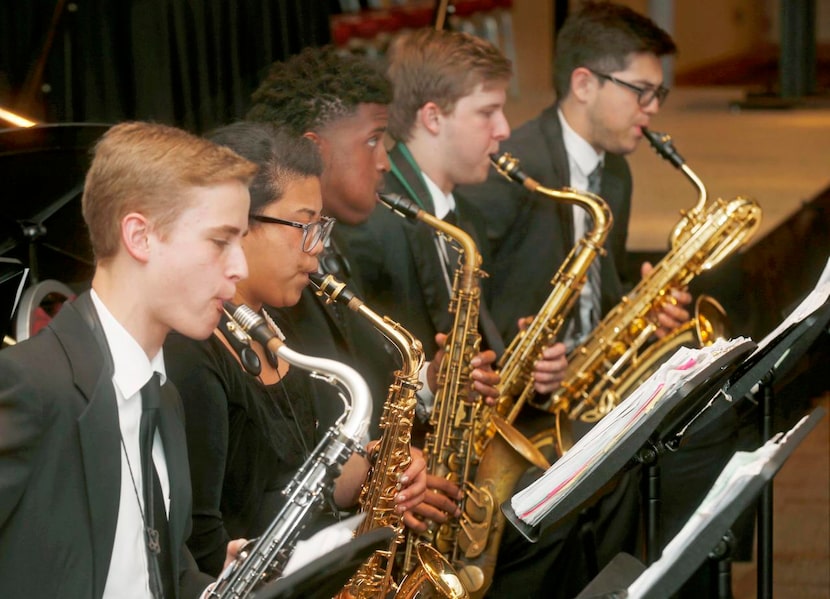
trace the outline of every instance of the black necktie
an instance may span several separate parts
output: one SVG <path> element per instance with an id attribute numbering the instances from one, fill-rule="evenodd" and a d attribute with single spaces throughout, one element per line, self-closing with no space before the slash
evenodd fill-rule
<path id="1" fill-rule="evenodd" d="M 142 414 L 140 424 L 140 443 L 144 504 L 145 535 L 147 544 L 148 570 L 151 592 L 155 598 L 174 597 L 173 586 L 172 565 L 170 551 L 169 534 L 162 490 L 152 457 L 153 442 L 157 426 L 160 401 L 160 391 L 159 374 L 154 372 L 151 378 L 141 390 L 142 404 Z"/>

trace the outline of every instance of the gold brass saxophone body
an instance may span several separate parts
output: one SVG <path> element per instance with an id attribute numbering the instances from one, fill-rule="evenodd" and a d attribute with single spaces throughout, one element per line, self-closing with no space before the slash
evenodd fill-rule
<path id="1" fill-rule="evenodd" d="M 581 290 L 585 283 L 590 265 L 604 253 L 603 245 L 613 223 L 613 218 L 607 203 L 596 194 L 567 188 L 560 190 L 547 188 L 520 170 L 519 162 L 509 154 L 490 158 L 498 172 L 510 180 L 519 183 L 532 192 L 541 194 L 555 201 L 574 204 L 589 212 L 594 226 L 572 249 L 551 281 L 552 290 L 545 302 L 526 329 L 516 335 L 499 360 L 497 367 L 500 376 L 498 401 L 492 406 L 485 406 L 481 411 L 481 424 L 477 432 L 476 447 L 481 456 L 497 432 L 502 420 L 511 425 L 534 392 L 532 373 L 534 364 L 539 358 L 543 349 L 553 344 L 568 313 L 577 302 Z"/>
<path id="2" fill-rule="evenodd" d="M 694 320 L 663 340 L 657 340 L 644 352 L 646 344 L 658 327 L 655 315 L 663 303 L 672 301 L 671 290 L 685 287 L 696 275 L 712 268 L 741 247 L 750 239 L 760 225 L 761 209 L 755 200 L 740 196 L 728 202 L 718 199 L 707 205 L 707 194 L 704 185 L 673 148 L 670 137 L 652 132 L 644 128 L 643 132 L 658 153 L 678 167 L 696 187 L 699 194 L 698 202 L 691 210 L 681 212 L 681 218 L 670 236 L 671 249 L 646 277 L 609 312 L 587 340 L 569 354 L 567 373 L 560 389 L 554 394 L 551 408 L 562 419 L 563 413 L 570 421 L 579 418 L 591 422 L 601 419 L 631 390 L 683 343 L 698 345 L 710 343 L 722 332 L 725 314 L 720 306 L 710 298 L 700 299 Z M 570 423 L 560 423 L 560 430 Z M 564 451 L 570 447 L 565 442 Z"/>
<path id="3" fill-rule="evenodd" d="M 480 279 L 484 274 L 480 269 L 481 257 L 473 240 L 466 232 L 420 209 L 409 200 L 394 194 L 379 194 L 380 201 L 390 209 L 411 220 L 421 221 L 455 244 L 459 252 L 458 266 L 454 274 L 449 310 L 454 319 L 444 347 L 445 354 L 438 373 L 438 388 L 430 418 L 431 432 L 426 435 L 424 453 L 428 473 L 452 481 L 463 490 L 462 515 L 424 533 L 408 533 L 404 572 L 410 572 L 414 567 L 419 546 L 426 543 L 445 556 L 456 569 L 467 591 L 473 591 L 479 575 L 475 568 L 458 567 L 460 554 L 465 543 L 473 543 L 469 536 L 471 530 L 488 530 L 500 504 L 485 490 L 474 487 L 473 475 L 477 457 L 474 451 L 473 439 L 480 402 L 470 402 L 468 397 L 471 383 L 472 361 L 479 351 L 480 338 L 478 323 L 481 294 Z"/>
<path id="4" fill-rule="evenodd" d="M 397 549 L 404 539 L 403 517 L 395 509 L 395 497 L 398 492 L 398 481 L 411 463 L 410 448 L 411 432 L 417 399 L 416 392 L 420 388 L 419 373 L 424 361 L 422 343 L 398 323 L 371 310 L 341 282 L 331 275 L 311 274 L 311 281 L 318 289 L 318 295 L 327 297 L 327 301 L 340 301 L 364 317 L 398 349 L 402 360 L 402 365 L 394 374 L 394 380 L 389 389 L 380 423 L 381 439 L 374 449 L 371 472 L 361 491 L 359 503 L 366 516 L 355 532 L 359 535 L 380 527 L 390 527 L 397 533 L 388 549 L 376 551 L 360 568 L 346 587 L 347 594 L 358 599 L 385 598 L 392 590 L 398 598 L 407 599 L 429 595 L 457 599 L 466 598 L 466 593 L 455 572 L 443 556 L 425 549 L 419 554 L 418 566 L 400 585 L 396 584 L 396 559 Z"/>
<path id="5" fill-rule="evenodd" d="M 612 216 L 606 203 L 596 195 L 571 189 L 553 190 L 544 187 L 520 170 L 518 161 L 508 154 L 490 158 L 497 170 L 512 181 L 520 183 L 530 190 L 556 200 L 575 204 L 589 211 L 593 220 L 593 229 L 576 245 L 552 280 L 553 290 L 529 326 L 515 337 L 499 360 L 497 367 L 500 375 L 499 396 L 494 406 L 481 406 L 475 439 L 475 450 L 480 459 L 475 476 L 475 487 L 486 490 L 498 506 L 511 496 L 519 479 L 531 464 L 543 470 L 549 467 L 548 461 L 535 446 L 511 426 L 522 407 L 534 393 L 532 373 L 534 362 L 538 360 L 544 347 L 552 345 L 566 316 L 577 300 L 591 262 L 604 252 L 602 246 L 612 223 Z M 497 555 L 506 524 L 505 516 L 497 510 L 488 530 L 473 530 L 467 538 L 475 539 L 476 543 L 467 543 L 461 560 L 470 567 L 474 565 L 480 573 L 480 586 L 470 593 L 473 598 L 482 597 L 491 584 L 497 560 Z"/>

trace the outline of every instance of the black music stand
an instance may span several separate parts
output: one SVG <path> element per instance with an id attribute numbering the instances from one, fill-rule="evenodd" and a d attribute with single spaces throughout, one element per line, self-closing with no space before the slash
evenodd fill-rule
<path id="1" fill-rule="evenodd" d="M 830 299 L 823 304 L 801 321 L 790 326 L 752 355 L 734 372 L 722 389 L 713 396 L 713 402 L 688 429 L 691 430 L 704 426 L 724 413 L 732 403 L 740 402 L 753 397 L 759 405 L 758 422 L 761 442 L 765 442 L 772 437 L 774 404 L 774 381 L 786 375 L 810 350 L 818 339 L 830 327 Z M 757 510 L 758 527 L 757 534 L 757 553 L 758 597 L 767 598 L 772 596 L 773 550 L 773 493 L 772 484 L 762 488 Z"/>
<path id="2" fill-rule="evenodd" d="M 752 341 L 746 340 L 736 344 L 727 352 L 717 358 L 679 387 L 660 400 L 658 404 L 641 418 L 611 447 L 605 447 L 602 454 L 578 483 L 568 489 L 566 493 L 536 526 L 530 526 L 521 520 L 514 511 L 509 501 L 502 504 L 501 508 L 508 521 L 530 542 L 536 542 L 544 528 L 554 527 L 568 519 L 591 500 L 617 473 L 644 459 L 640 454 L 644 451 L 649 452 L 656 451 L 660 440 L 654 436 L 663 420 L 690 402 L 696 404 L 712 395 L 712 389 L 722 386 L 733 366 L 756 346 Z M 657 526 L 660 519 L 654 518 L 654 531 L 649 533 L 649 545 L 653 544 L 652 539 L 657 539 Z"/>
<path id="3" fill-rule="evenodd" d="M 80 199 L 85 175 L 90 162 L 90 152 L 96 141 L 110 126 L 105 124 L 71 123 L 67 124 L 39 125 L 29 128 L 0 129 L 0 209 L 0 255 L 16 258 L 29 267 L 32 284 L 44 279 L 56 279 L 70 284 L 88 281 L 92 277 L 94 261 L 81 211 Z"/>
<path id="4" fill-rule="evenodd" d="M 337 595 L 359 568 L 375 551 L 388 548 L 395 534 L 394 529 L 387 527 L 380 527 L 358 536 L 354 539 L 292 573 L 266 585 L 252 594 L 250 599 L 329 599 Z"/>
<path id="5" fill-rule="evenodd" d="M 678 550 L 665 555 L 647 569 L 633 557 L 623 554 L 616 556 L 602 572 L 578 595 L 577 599 L 661 599 L 672 596 L 710 554 L 736 519 L 755 499 L 764 487 L 770 486 L 772 479 L 797 447 L 825 415 L 825 409 L 818 408 L 807 416 L 778 444 L 779 448 L 776 454 L 770 458 L 756 474 L 738 481 L 733 488 L 735 492 L 732 498 L 724 502 L 710 514 L 700 514 L 700 523 L 683 543 L 678 543 Z M 645 584 L 644 575 L 652 578 L 649 584 Z"/>

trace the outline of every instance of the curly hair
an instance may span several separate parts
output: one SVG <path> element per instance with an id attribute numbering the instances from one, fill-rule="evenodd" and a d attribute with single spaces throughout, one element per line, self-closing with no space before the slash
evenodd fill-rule
<path id="1" fill-rule="evenodd" d="M 308 48 L 284 62 L 276 62 L 272 64 L 266 77 L 252 96 L 253 104 L 246 116 L 247 120 L 273 123 L 286 127 L 297 136 L 312 131 L 317 132 L 328 124 L 341 118 L 354 114 L 360 104 L 369 103 L 386 105 L 392 101 L 392 86 L 386 76 L 371 63 L 357 57 L 339 55 L 331 45 L 321 48 Z"/>

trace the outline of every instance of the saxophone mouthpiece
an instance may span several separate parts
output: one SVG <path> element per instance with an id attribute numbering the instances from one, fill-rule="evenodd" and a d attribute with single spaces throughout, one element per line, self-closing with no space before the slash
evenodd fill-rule
<path id="1" fill-rule="evenodd" d="M 651 131 L 645 127 L 642 127 L 642 132 L 652 146 L 659 155 L 671 163 L 677 168 L 682 168 L 686 161 L 681 156 L 674 147 L 671 136 L 668 134 Z"/>
<path id="2" fill-rule="evenodd" d="M 518 160 L 509 153 L 506 152 L 501 155 L 491 154 L 490 159 L 497 172 L 509 180 L 524 185 L 527 179 L 527 175 L 520 169 Z"/>
<path id="3" fill-rule="evenodd" d="M 416 220 L 421 209 L 413 201 L 398 194 L 390 193 L 377 193 L 379 202 L 392 211 L 405 218 L 412 220 Z"/>
<path id="4" fill-rule="evenodd" d="M 334 275 L 321 273 L 310 273 L 309 277 L 312 284 L 317 290 L 317 295 L 325 298 L 326 303 L 339 302 L 351 307 L 350 302 L 355 299 L 354 293 L 347 287 L 345 282 L 338 280 Z"/>

